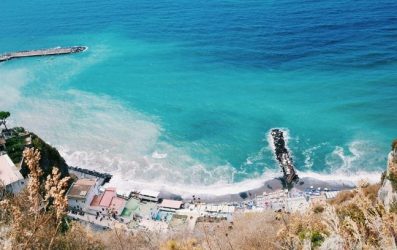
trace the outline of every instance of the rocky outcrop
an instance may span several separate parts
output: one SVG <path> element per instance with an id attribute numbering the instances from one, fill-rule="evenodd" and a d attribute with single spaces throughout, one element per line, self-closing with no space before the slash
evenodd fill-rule
<path id="1" fill-rule="evenodd" d="M 393 150 L 393 151 L 389 153 L 388 158 L 387 169 L 384 180 L 383 180 L 381 188 L 379 190 L 378 194 L 378 198 L 382 204 L 384 204 L 386 210 L 389 211 L 391 206 L 394 202 L 397 202 L 397 190 L 395 190 L 395 183 L 393 183 L 393 181 L 391 177 L 396 177 L 397 175 L 397 154 L 396 150 Z"/>

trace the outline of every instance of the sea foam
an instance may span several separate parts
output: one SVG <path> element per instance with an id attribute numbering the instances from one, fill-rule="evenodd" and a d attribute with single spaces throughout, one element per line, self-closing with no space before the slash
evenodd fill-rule
<path id="1" fill-rule="evenodd" d="M 0 70 L 2 89 L 0 103 L 1 108 L 9 109 L 12 113 L 11 125 L 23 126 L 39 135 L 58 148 L 68 164 L 109 173 L 113 175 L 110 185 L 126 191 L 143 188 L 166 190 L 177 193 L 203 193 L 219 195 L 244 191 L 262 186 L 265 181 L 282 175 L 273 155 L 274 147 L 268 140 L 268 133 L 263 136 L 262 146 L 248 155 L 242 166 L 234 165 L 223 159 L 224 164 L 203 162 L 191 153 L 191 148 L 202 147 L 200 152 L 212 153 L 197 142 L 184 142 L 182 147 L 175 141 L 163 139 L 172 137 L 162 125 L 161 118 L 143 112 L 109 95 L 91 93 L 74 88 L 67 87 L 70 82 L 86 70 L 114 56 L 107 45 L 93 45 L 83 58 L 65 57 L 54 59 L 44 59 L 37 63 L 30 63 L 28 68 L 17 63 Z M 365 178 L 375 181 L 379 175 L 379 171 L 364 171 L 366 161 L 371 161 L 371 142 L 355 140 L 346 146 L 338 145 L 328 152 L 322 172 L 310 171 L 315 163 L 311 160 L 316 149 L 304 150 L 306 169 L 297 165 L 299 177 L 312 177 L 323 180 L 349 182 Z M 286 133 L 285 138 L 289 144 L 299 144 L 294 130 L 285 127 Z M 295 159 L 301 153 L 293 150 L 291 145 L 289 149 Z M 381 166 L 381 161 L 374 160 L 371 164 Z M 237 181 L 235 176 L 244 176 L 243 181 Z M 255 167 L 259 170 L 257 174 L 250 171 Z M 91 82 L 80 82 L 82 86 Z M 264 128 L 264 133 L 270 128 Z"/>

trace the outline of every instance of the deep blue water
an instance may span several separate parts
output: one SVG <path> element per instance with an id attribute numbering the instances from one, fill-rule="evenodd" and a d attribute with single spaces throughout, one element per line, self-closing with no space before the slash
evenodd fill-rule
<path id="1" fill-rule="evenodd" d="M 126 1 L 54 1 L 42 0 L 18 3 L 10 0 L 0 2 L 0 52 L 60 46 L 87 45 L 90 49 L 83 54 L 57 57 L 17 60 L 0 64 L 0 109 L 9 109 L 13 114 L 13 123 L 24 125 L 40 134 L 59 148 L 69 163 L 112 172 L 120 183 L 153 182 L 163 185 L 178 184 L 207 185 L 218 183 L 230 183 L 265 178 L 278 169 L 267 140 L 268 131 L 275 126 L 288 129 L 289 143 L 298 169 L 302 175 L 313 172 L 325 175 L 336 172 L 347 179 L 367 172 L 377 173 L 384 169 L 390 142 L 397 134 L 397 2 L 393 1 L 211 1 Z"/>

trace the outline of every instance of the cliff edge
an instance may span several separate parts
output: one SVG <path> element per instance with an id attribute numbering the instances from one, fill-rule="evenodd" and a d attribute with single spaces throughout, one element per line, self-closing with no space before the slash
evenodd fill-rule
<path id="1" fill-rule="evenodd" d="M 62 177 L 68 176 L 68 165 L 57 150 L 57 149 L 48 144 L 38 136 L 33 133 L 28 131 L 21 127 L 18 127 L 0 131 L 0 139 L 4 137 L 2 148 L 0 146 L 0 152 L 1 149 L 7 153 L 16 166 L 21 167 L 20 172 L 25 178 L 29 175 L 29 171 L 23 159 L 23 152 L 25 148 L 29 147 L 33 147 L 41 151 L 40 167 L 41 167 L 43 171 L 43 180 L 52 172 L 53 167 L 59 168 Z"/>
<path id="2" fill-rule="evenodd" d="M 380 202 L 384 205 L 386 210 L 388 211 L 392 208 L 397 208 L 397 147 L 393 147 L 393 150 L 389 153 L 388 157 L 387 168 L 386 172 L 384 174 L 384 178 L 382 178 L 381 187 L 379 190 L 378 194 L 378 198 Z"/>

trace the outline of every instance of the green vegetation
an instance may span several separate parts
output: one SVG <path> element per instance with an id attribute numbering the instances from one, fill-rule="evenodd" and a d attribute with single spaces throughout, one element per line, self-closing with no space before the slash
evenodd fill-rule
<path id="1" fill-rule="evenodd" d="M 7 130 L 6 123 L 6 119 L 10 117 L 11 113 L 10 115 L 10 112 L 4 111 L 0 111 L 0 126 L 3 125 L 4 125 Z"/>
<path id="2" fill-rule="evenodd" d="M 24 149 L 26 144 L 25 139 L 28 137 L 25 135 L 19 135 L 22 133 L 26 133 L 25 129 L 21 127 L 17 127 L 10 130 L 10 131 L 13 136 L 13 137 L 6 140 L 6 148 L 7 152 L 11 159 L 15 164 L 19 164 L 21 162 L 22 158 L 22 153 Z"/>
<path id="3" fill-rule="evenodd" d="M 65 161 L 56 149 L 45 142 L 35 134 L 31 133 L 32 142 L 32 146 L 40 151 L 41 153 L 40 165 L 44 173 L 42 178 L 45 179 L 52 171 L 53 167 L 59 168 L 62 177 L 68 176 L 68 167 Z M 28 172 L 28 168 L 23 164 L 21 172 L 23 176 L 27 176 Z"/>
<path id="4" fill-rule="evenodd" d="M 16 134 L 22 133 L 25 133 L 27 131 L 22 127 L 17 127 L 13 128 L 13 129 Z"/>
<path id="5" fill-rule="evenodd" d="M 321 245 L 324 241 L 325 239 L 323 235 L 319 232 L 318 231 L 314 231 L 313 233 L 312 231 L 311 237 L 312 247 L 317 247 L 321 246 Z"/>
<path id="6" fill-rule="evenodd" d="M 12 138 L 11 138 L 6 141 L 6 146 L 7 152 L 13 162 L 16 164 L 20 163 L 22 159 L 22 153 L 24 149 L 25 145 L 25 139 L 26 138 L 17 136 Z"/>
<path id="7" fill-rule="evenodd" d="M 32 133 L 28 134 L 25 134 L 25 129 L 21 127 L 13 128 L 12 131 L 13 137 L 6 140 L 6 150 L 11 159 L 15 164 L 19 164 L 22 159 L 23 150 L 27 147 L 31 147 L 32 146 L 41 151 L 41 155 L 40 166 L 42 167 L 44 174 L 42 177 L 44 179 L 51 173 L 54 166 L 59 168 L 62 177 L 69 176 L 68 171 L 68 167 L 65 161 L 61 156 L 57 150 L 53 147 L 46 143 L 36 135 Z M 22 164 L 21 171 L 22 174 L 25 178 L 29 173 L 29 171 L 25 164 Z M 26 145 L 26 139 L 31 137 L 31 145 Z"/>
<path id="8" fill-rule="evenodd" d="M 325 239 L 324 235 L 327 236 L 327 235 L 317 230 L 310 230 L 306 228 L 301 230 L 298 234 L 299 239 L 303 242 L 306 239 L 310 239 L 312 246 L 312 248 L 319 247 L 323 243 Z"/>

